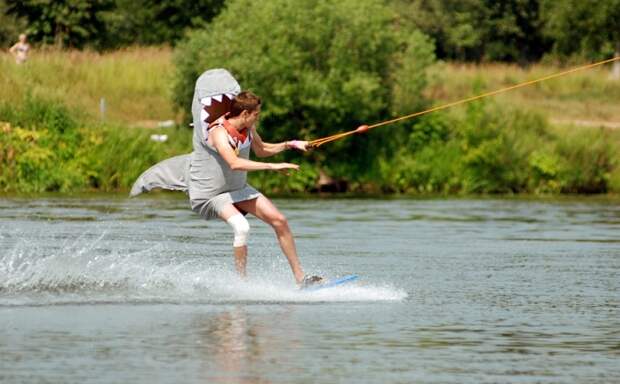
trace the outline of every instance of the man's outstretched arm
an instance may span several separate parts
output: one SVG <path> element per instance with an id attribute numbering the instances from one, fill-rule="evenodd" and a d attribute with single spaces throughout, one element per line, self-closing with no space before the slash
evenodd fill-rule
<path id="1" fill-rule="evenodd" d="M 277 143 L 268 143 L 264 142 L 256 130 L 256 126 L 251 128 L 252 134 L 252 149 L 257 157 L 269 157 L 288 149 L 295 149 L 303 151 L 306 151 L 308 142 L 304 141 L 295 140 Z"/>

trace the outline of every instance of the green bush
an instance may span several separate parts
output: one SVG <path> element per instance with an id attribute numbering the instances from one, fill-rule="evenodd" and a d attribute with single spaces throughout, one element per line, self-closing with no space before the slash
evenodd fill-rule
<path id="1" fill-rule="evenodd" d="M 0 148 L 6 152 L 4 159 L 12 158 L 10 164 L 4 164 L 2 172 L 3 176 L 0 182 L 0 188 L 31 192 L 39 192 L 53 190 L 66 191 L 82 187 L 84 183 L 79 174 L 66 163 L 73 159 L 73 155 L 80 143 L 81 139 L 80 133 L 76 130 L 77 125 L 69 110 L 63 105 L 57 102 L 38 98 L 27 95 L 22 102 L 15 107 L 5 103 L 0 106 L 0 121 L 4 121 L 9 123 L 0 143 Z"/>
<path id="2" fill-rule="evenodd" d="M 454 176 L 457 172 L 456 168 L 461 152 L 457 142 L 453 138 L 452 127 L 458 122 L 445 114 L 430 114 L 417 119 L 413 123 L 403 124 L 401 132 L 393 133 L 395 138 L 401 138 L 400 142 L 395 142 L 385 148 L 380 158 L 378 170 L 368 181 L 373 181 L 380 184 L 381 189 L 385 192 L 412 193 L 448 193 L 456 189 Z"/>
<path id="3" fill-rule="evenodd" d="M 438 143 L 447 141 L 450 137 L 451 134 L 450 125 L 455 124 L 455 121 L 451 121 L 443 115 L 439 114 L 431 114 L 422 117 L 419 121 L 412 125 L 409 129 L 408 141 L 406 146 L 408 151 L 417 151 L 430 144 Z"/>
<path id="4" fill-rule="evenodd" d="M 61 102 L 36 97 L 31 94 L 27 93 L 25 97 L 17 103 L 13 103 L 3 102 L 0 106 L 0 121 L 5 121 L 9 122 L 13 125 L 31 129 L 44 128 L 54 133 L 61 134 L 74 130 L 76 126 L 76 122 L 73 116 L 76 111 L 69 111 Z"/>
<path id="5" fill-rule="evenodd" d="M 567 193 L 604 193 L 608 191 L 611 175 L 618 166 L 618 156 L 620 145 L 609 138 L 611 134 L 603 129 L 597 130 L 584 129 L 566 134 L 559 138 L 556 151 L 563 161 L 560 177 L 561 181 L 561 191 Z"/>
<path id="6" fill-rule="evenodd" d="M 159 160 L 189 151 L 191 137 L 186 131 L 175 128 L 168 130 L 169 141 L 165 143 L 157 143 L 150 140 L 150 131 L 98 124 L 87 128 L 81 125 L 73 116 L 80 115 L 56 101 L 27 96 L 16 108 L 6 104 L 0 106 L 0 117 L 2 133 L 0 137 L 0 191 L 35 192 L 57 191 L 66 192 L 94 189 L 105 191 L 122 190 L 128 189 L 139 174 Z"/>
<path id="7" fill-rule="evenodd" d="M 459 176 L 459 160 L 462 155 L 460 147 L 456 141 L 436 142 L 423 147 L 414 153 L 403 148 L 396 152 L 394 159 L 382 159 L 380 169 L 380 178 L 374 179 L 381 183 L 381 191 L 389 193 L 410 193 L 417 194 L 438 193 L 445 194 L 459 192 L 461 188 Z"/>
<path id="8" fill-rule="evenodd" d="M 462 170 L 463 191 L 469 193 L 512 193 L 527 192 L 531 177 L 530 160 L 530 154 L 544 142 L 552 139 L 547 122 L 543 117 L 533 112 L 523 111 L 500 104 L 494 104 L 487 101 L 473 103 L 469 105 L 461 128 L 458 133 L 463 151 Z"/>
<path id="9" fill-rule="evenodd" d="M 287 175 L 283 175 L 278 173 L 268 172 L 250 172 L 248 176 L 249 182 L 258 189 L 270 193 L 287 194 L 302 193 L 311 191 L 316 187 L 319 176 L 319 172 L 314 166 L 302 161 L 300 165 L 300 171 L 291 172 Z"/>
<path id="10" fill-rule="evenodd" d="M 16 16 L 7 14 L 8 7 L 10 2 L 6 0 L 0 0 L 0 45 L 4 47 L 9 47 L 16 43 L 20 33 L 24 33 L 26 31 L 27 23 L 23 18 L 16 17 Z"/>
<path id="11" fill-rule="evenodd" d="M 426 84 L 425 70 L 433 61 L 433 47 L 428 38 L 420 33 L 406 34 L 398 29 L 392 9 L 379 0 L 308 0 L 293 2 L 286 0 L 255 1 L 233 0 L 209 26 L 190 35 L 189 39 L 178 47 L 175 57 L 177 71 L 174 92 L 175 105 L 181 110 L 188 112 L 196 78 L 206 69 L 221 67 L 229 69 L 237 78 L 244 89 L 250 89 L 262 97 L 264 101 L 260 133 L 268 142 L 294 138 L 313 139 L 356 128 L 360 124 L 381 121 L 405 109 L 416 108 L 424 104 L 421 93 Z M 360 176 L 376 166 L 378 153 L 393 138 L 389 130 L 378 130 L 369 135 L 370 139 L 358 138 L 340 141 L 321 148 L 321 154 L 315 153 L 307 160 L 326 169 L 336 178 L 339 174 Z M 249 23 L 239 23 L 240 18 L 253 21 Z"/>
<path id="12" fill-rule="evenodd" d="M 607 130 L 578 129 L 573 132 L 566 126 L 556 134 L 541 115 L 486 101 L 469 104 L 462 115 L 455 113 L 451 115 L 442 113 L 427 116 L 411 125 L 408 138 L 401 146 L 393 147 L 390 156 L 381 157 L 379 168 L 374 180 L 384 192 L 413 193 L 533 193 L 537 194 L 560 193 L 602 193 L 617 190 L 618 180 L 619 141 Z"/>
<path id="13" fill-rule="evenodd" d="M 563 166 L 562 159 L 554 152 L 544 147 L 543 149 L 535 150 L 531 153 L 528 159 L 528 164 L 530 171 L 530 178 L 528 184 L 529 191 L 538 194 L 559 193 L 561 189 L 560 173 Z"/>

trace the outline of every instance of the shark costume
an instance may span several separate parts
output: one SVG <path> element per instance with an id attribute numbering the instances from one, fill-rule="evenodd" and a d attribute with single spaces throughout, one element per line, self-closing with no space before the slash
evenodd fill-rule
<path id="1" fill-rule="evenodd" d="M 223 69 L 213 69 L 203 73 L 196 82 L 192 104 L 193 126 L 193 153 L 167 159 L 153 166 L 138 177 L 129 193 L 132 197 L 156 188 L 184 191 L 189 194 L 191 208 L 207 220 L 219 217 L 223 208 L 230 204 L 258 198 L 262 194 L 246 183 L 247 171 L 233 171 L 217 151 L 215 147 L 208 143 L 209 130 L 222 125 L 228 133 L 228 142 L 240 158 L 248 159 L 252 141 L 251 131 L 247 127 L 245 133 L 229 129 L 226 114 L 230 111 L 233 98 L 241 92 L 239 84 L 229 72 Z M 233 229 L 234 235 L 233 244 L 236 262 L 247 257 L 247 239 L 250 225 L 244 216 L 244 211 L 228 217 L 226 221 Z M 297 276 L 303 272 L 298 261 L 294 245 L 282 243 L 279 232 L 279 241 L 300 286 L 305 287 L 322 283 L 325 280 L 318 276 Z M 305 150 L 305 143 L 294 140 L 286 143 L 286 148 Z M 293 236 L 286 225 L 284 230 L 280 229 L 282 236 Z M 245 274 L 245 260 L 243 262 L 240 273 Z"/>
<path id="2" fill-rule="evenodd" d="M 153 166 L 138 177 L 129 194 L 133 197 L 156 188 L 184 191 L 189 194 L 191 208 L 207 220 L 217 218 L 222 208 L 229 204 L 254 199 L 262 194 L 247 184 L 247 171 L 233 171 L 213 146 L 207 142 L 209 129 L 218 124 L 218 119 L 228 112 L 233 98 L 242 91 L 235 78 L 226 69 L 212 69 L 203 73 L 196 82 L 192 105 L 193 127 L 193 153 L 167 159 Z M 246 141 L 239 141 L 229 136 L 229 141 L 240 157 L 249 159 L 252 137 L 248 135 Z"/>

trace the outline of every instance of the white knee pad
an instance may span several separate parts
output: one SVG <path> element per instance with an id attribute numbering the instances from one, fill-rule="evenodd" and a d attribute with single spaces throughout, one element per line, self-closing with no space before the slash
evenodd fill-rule
<path id="1" fill-rule="evenodd" d="M 238 214 L 230 217 L 225 221 L 233 228 L 234 236 L 233 247 L 239 247 L 247 245 L 247 240 L 250 228 L 250 226 L 246 218 L 242 214 Z"/>

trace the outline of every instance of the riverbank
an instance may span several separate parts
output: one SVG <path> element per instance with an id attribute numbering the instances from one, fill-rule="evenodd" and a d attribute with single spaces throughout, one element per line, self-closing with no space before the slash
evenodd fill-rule
<path id="1" fill-rule="evenodd" d="M 45 95 L 60 101 L 68 107 L 84 112 L 85 117 L 100 122 L 100 98 L 106 99 L 108 121 L 130 126 L 153 125 L 152 123 L 176 118 L 171 101 L 172 94 L 171 83 L 174 75 L 173 52 L 169 47 L 138 47 L 102 54 L 88 51 L 60 51 L 54 50 L 34 51 L 26 65 L 18 67 L 9 55 L 0 55 L 0 103 L 17 103 L 27 94 Z M 602 126 L 616 127 L 620 120 L 620 82 L 611 80 L 608 67 L 591 69 L 493 97 L 500 102 L 541 113 L 558 125 L 576 124 L 597 127 L 597 121 Z M 471 96 L 478 92 L 498 89 L 545 76 L 566 69 L 554 65 L 538 64 L 525 68 L 503 63 L 489 63 L 477 65 L 461 63 L 438 63 L 430 72 L 430 83 L 425 92 L 425 96 L 439 104 Z"/>
<path id="2" fill-rule="evenodd" d="M 289 177 L 263 172 L 250 174 L 250 181 L 265 192 L 284 195 L 325 191 L 340 191 L 359 195 L 416 194 L 460 195 L 479 194 L 509 194 L 620 193 L 620 130 L 615 128 L 620 120 L 620 82 L 610 80 L 606 67 L 575 74 L 435 114 L 387 129 L 393 136 L 375 158 L 368 159 L 362 154 L 344 154 L 327 159 L 320 150 L 307 154 L 289 154 L 272 160 L 300 162 L 302 169 Z M 171 103 L 171 84 L 173 76 L 172 51 L 168 48 L 136 48 L 108 53 L 50 51 L 34 52 L 26 66 L 16 66 L 9 56 L 0 56 L 0 131 L 0 190 L 5 192 L 32 193 L 40 192 L 127 191 L 139 173 L 161 159 L 191 151 L 191 132 L 186 127 L 170 127 L 170 122 L 181 121 Z M 425 96 L 436 105 L 548 75 L 562 69 L 551 65 L 535 65 L 526 69 L 504 64 L 467 65 L 455 63 L 439 63 L 432 68 Z M 376 131 L 351 140 L 372 140 L 388 133 Z"/>

